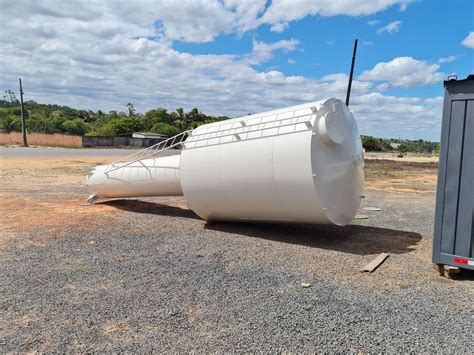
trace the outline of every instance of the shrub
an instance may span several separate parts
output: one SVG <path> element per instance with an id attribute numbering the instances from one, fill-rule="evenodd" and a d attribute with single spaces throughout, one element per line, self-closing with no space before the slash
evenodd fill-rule
<path id="1" fill-rule="evenodd" d="M 0 119 L 0 125 L 1 129 L 8 133 L 12 132 L 13 131 L 20 131 L 21 129 L 21 120 L 15 116 L 9 115 Z"/>
<path id="2" fill-rule="evenodd" d="M 67 120 L 63 122 L 61 126 L 65 133 L 67 133 L 75 135 L 84 135 L 89 129 L 89 127 L 86 123 L 79 119 L 75 119 L 71 120 Z"/>
<path id="3" fill-rule="evenodd" d="M 159 123 L 154 124 L 152 128 L 151 127 L 151 132 L 156 133 L 162 134 L 168 136 L 172 136 L 176 135 L 180 133 L 180 130 L 176 127 L 172 126 L 168 124 L 159 122 Z"/>

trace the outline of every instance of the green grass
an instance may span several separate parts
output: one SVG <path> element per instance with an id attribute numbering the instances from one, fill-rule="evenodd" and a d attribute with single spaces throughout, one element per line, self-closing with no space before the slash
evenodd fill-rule
<path id="1" fill-rule="evenodd" d="M 367 225 L 366 220 L 364 220 L 354 219 L 353 221 L 352 219 L 351 225 L 358 225 L 365 226 Z"/>
<path id="2" fill-rule="evenodd" d="M 92 271 L 90 267 L 84 266 L 80 266 L 73 269 L 74 274 L 75 273 L 90 273 Z"/>

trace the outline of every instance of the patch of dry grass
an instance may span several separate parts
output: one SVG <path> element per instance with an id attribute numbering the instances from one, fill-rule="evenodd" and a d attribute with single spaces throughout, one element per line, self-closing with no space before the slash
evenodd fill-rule
<path id="1" fill-rule="evenodd" d="M 369 189 L 386 190 L 398 192 L 435 192 L 437 179 L 438 165 L 437 161 L 430 161 L 422 162 L 387 159 L 371 159 L 365 159 L 365 186 Z"/>

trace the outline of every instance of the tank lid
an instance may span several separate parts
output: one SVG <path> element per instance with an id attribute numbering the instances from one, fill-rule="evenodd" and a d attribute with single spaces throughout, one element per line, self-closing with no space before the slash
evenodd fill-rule
<path id="1" fill-rule="evenodd" d="M 363 186 L 363 151 L 357 126 L 355 121 L 349 109 L 340 99 L 329 99 L 324 102 L 317 113 L 311 146 L 311 160 L 315 189 L 324 212 L 329 220 L 338 225 L 349 224 L 356 214 L 360 205 Z"/>

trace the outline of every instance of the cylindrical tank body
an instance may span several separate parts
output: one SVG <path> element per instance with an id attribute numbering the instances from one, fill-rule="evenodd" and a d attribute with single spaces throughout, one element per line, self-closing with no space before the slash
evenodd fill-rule
<path id="1" fill-rule="evenodd" d="M 188 206 L 201 217 L 207 220 L 265 221 L 277 222 L 324 223 L 347 224 L 353 219 L 360 205 L 363 186 L 363 152 L 357 126 L 350 111 L 344 103 L 337 99 L 321 101 L 204 125 L 195 129 L 187 140 L 181 155 L 180 168 L 181 186 Z"/>
<path id="2" fill-rule="evenodd" d="M 90 193 L 95 194 L 99 198 L 137 197 L 142 196 L 178 196 L 183 194 L 180 183 L 180 155 L 172 155 L 164 157 L 146 159 L 134 162 L 126 166 L 119 167 L 127 163 L 120 163 L 116 165 L 101 165 L 96 167 L 87 175 L 86 184 Z"/>

